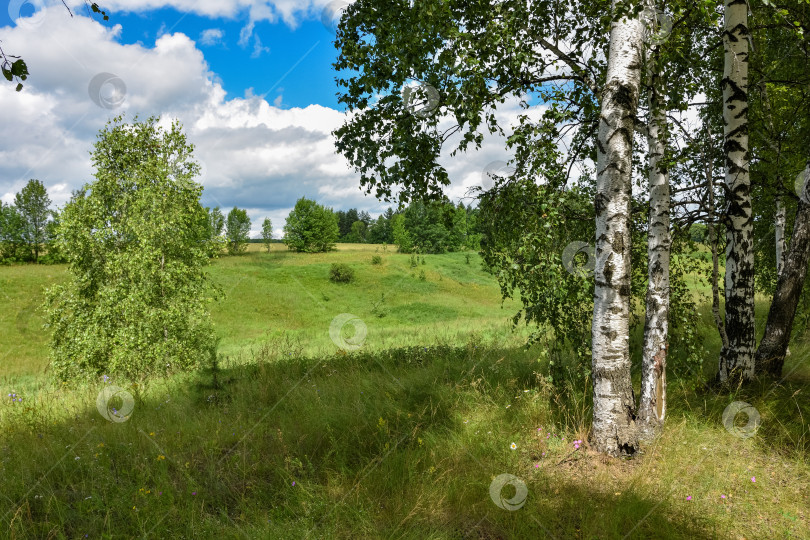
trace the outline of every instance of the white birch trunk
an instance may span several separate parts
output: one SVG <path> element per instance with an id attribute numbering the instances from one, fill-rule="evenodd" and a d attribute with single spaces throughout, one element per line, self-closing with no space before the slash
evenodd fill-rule
<path id="1" fill-rule="evenodd" d="M 754 323 L 754 269 L 752 209 L 751 205 L 748 145 L 748 9 L 746 0 L 725 0 L 725 26 L 723 38 L 725 51 L 724 74 L 722 82 L 724 109 L 724 149 L 726 157 L 725 183 L 727 188 L 728 205 L 726 214 L 727 226 L 726 272 L 725 277 L 726 321 L 725 325 L 729 341 L 728 347 L 723 347 L 720 354 L 718 376 L 720 382 L 751 379 L 754 373 L 755 330 Z"/>
<path id="2" fill-rule="evenodd" d="M 663 424 L 666 412 L 666 364 L 668 343 L 668 317 L 670 302 L 670 290 L 669 285 L 671 240 L 669 228 L 670 222 L 670 198 L 669 175 L 665 165 L 661 163 L 666 147 L 666 114 L 662 107 L 659 91 L 660 81 L 657 65 L 658 55 L 657 50 L 648 62 L 648 74 L 650 89 L 650 108 L 648 124 L 648 159 L 650 194 L 650 207 L 648 233 L 648 282 L 646 302 L 642 368 L 641 395 L 638 413 L 639 428 L 645 436 L 653 435 L 656 428 Z"/>
<path id="3" fill-rule="evenodd" d="M 775 231 L 777 276 L 782 273 L 784 267 L 785 249 L 785 238 L 786 211 L 784 202 L 781 195 L 776 195 L 775 200 L 776 209 L 775 220 Z M 778 184 L 781 185 L 781 180 Z"/>
<path id="4" fill-rule="evenodd" d="M 635 421 L 635 403 L 630 375 L 629 332 L 630 297 L 630 233 L 629 226 L 631 191 L 631 160 L 641 74 L 644 24 L 639 18 L 631 19 L 624 18 L 612 24 L 605 86 L 603 91 L 597 145 L 597 183 L 595 201 L 596 224 L 594 313 L 592 327 L 592 368 L 594 395 L 592 442 L 597 450 L 612 456 L 636 451 L 638 443 Z"/>

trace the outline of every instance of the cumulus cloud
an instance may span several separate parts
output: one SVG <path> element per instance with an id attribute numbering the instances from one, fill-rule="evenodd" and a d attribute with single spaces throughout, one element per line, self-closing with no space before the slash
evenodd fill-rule
<path id="1" fill-rule="evenodd" d="M 246 208 L 253 222 L 252 236 L 258 236 L 263 218 L 270 216 L 279 234 L 285 218 L 297 199 L 305 195 L 333 208 L 358 208 L 377 215 L 389 205 L 361 193 L 358 176 L 336 150 L 331 132 L 345 122 L 345 113 L 315 104 L 302 108 L 281 109 L 281 96 L 266 98 L 247 92 L 244 97 L 230 99 L 194 41 L 182 33 L 164 34 L 153 45 L 119 43 L 121 26 L 107 28 L 75 10 L 73 20 L 60 5 L 48 9 L 36 28 L 23 26 L 0 28 L 0 38 L 26 59 L 32 74 L 22 92 L 16 93 L 12 84 L 0 85 L 5 130 L 0 131 L 0 198 L 9 203 L 30 177 L 43 180 L 55 205 L 63 206 L 73 191 L 93 178 L 89 153 L 97 133 L 111 117 L 124 112 L 127 119 L 153 115 L 180 120 L 202 166 L 203 203 L 207 206 Z M 482 151 L 441 158 L 454 183 L 447 193 L 457 201 L 473 185 L 480 183 L 482 171 L 490 161 L 508 159 L 503 138 L 486 136 Z M 507 102 L 498 119 L 507 123 L 515 121 L 520 111 L 516 100 Z"/>

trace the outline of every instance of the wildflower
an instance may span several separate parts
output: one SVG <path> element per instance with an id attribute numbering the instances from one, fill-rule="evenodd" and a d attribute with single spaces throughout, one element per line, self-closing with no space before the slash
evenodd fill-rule
<path id="1" fill-rule="evenodd" d="M 196 496 L 197 492 L 195 490 L 193 493 L 192 491 L 192 496 Z"/>
<path id="2" fill-rule="evenodd" d="M 692 499 L 691 495 L 689 496 L 687 496 L 686 499 L 687 501 L 691 501 Z"/>
<path id="3" fill-rule="evenodd" d="M 295 486 L 296 484 L 296 483 L 294 480 L 292 483 L 292 486 Z"/>
<path id="4" fill-rule="evenodd" d="M 150 435 L 151 436 L 155 436 L 155 433 L 154 432 L 150 432 L 149 436 Z"/>
<path id="5" fill-rule="evenodd" d="M 158 455 L 157 458 L 158 461 L 163 460 L 165 460 L 165 456 L 163 455 Z"/>
<path id="6" fill-rule="evenodd" d="M 536 463 L 535 466 L 535 468 L 539 468 L 540 464 L 538 463 Z"/>
<path id="7" fill-rule="evenodd" d="M 751 477 L 751 481 L 755 483 L 756 482 L 756 478 L 755 477 Z"/>
<path id="8" fill-rule="evenodd" d="M 727 498 L 725 497 L 727 496 L 723 494 L 722 493 L 720 497 L 723 499 Z"/>
<path id="9" fill-rule="evenodd" d="M 514 443 L 511 443 L 510 448 L 513 450 L 515 450 L 517 447 L 516 443 L 512 442 Z"/>

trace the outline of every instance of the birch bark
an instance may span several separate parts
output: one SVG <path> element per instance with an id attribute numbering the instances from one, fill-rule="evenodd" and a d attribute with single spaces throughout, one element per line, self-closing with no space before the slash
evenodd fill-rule
<path id="1" fill-rule="evenodd" d="M 754 351 L 755 347 L 753 227 L 750 186 L 748 140 L 748 8 L 746 0 L 725 0 L 724 29 L 723 39 L 725 52 L 724 71 L 722 82 L 724 109 L 724 152 L 726 157 L 725 184 L 728 202 L 726 213 L 727 237 L 725 282 L 726 316 L 725 325 L 729 343 L 721 349 L 717 378 L 721 382 L 752 379 L 754 372 Z"/>
<path id="2" fill-rule="evenodd" d="M 594 387 L 594 397 L 592 442 L 598 451 L 613 456 L 634 453 L 638 445 L 635 421 L 635 403 L 630 374 L 629 333 L 630 293 L 630 242 L 631 160 L 640 86 L 644 24 L 640 18 L 623 17 L 612 23 L 605 87 L 603 91 L 597 145 L 597 183 L 595 199 L 596 224 L 594 313 L 592 327 L 592 371 Z M 614 0 L 612 8 L 616 9 L 618 2 Z"/>
<path id="3" fill-rule="evenodd" d="M 777 276 L 781 274 L 784 266 L 785 250 L 785 236 L 786 214 L 785 204 L 781 195 L 776 195 L 775 200 L 776 211 L 775 216 L 775 240 L 776 244 L 775 248 L 776 254 Z M 781 185 L 781 179 L 777 179 L 778 185 Z"/>
<path id="4" fill-rule="evenodd" d="M 666 114 L 662 105 L 659 91 L 661 82 L 658 70 L 658 51 L 656 50 L 648 61 L 648 71 L 650 100 L 648 127 L 648 169 L 650 192 L 650 207 L 648 233 L 648 282 L 646 302 L 642 368 L 641 395 L 638 414 L 640 432 L 649 437 L 664 422 L 666 411 L 666 368 L 670 290 L 669 285 L 671 240 L 669 228 L 670 222 L 670 197 L 669 174 L 663 161 L 666 145 Z"/>

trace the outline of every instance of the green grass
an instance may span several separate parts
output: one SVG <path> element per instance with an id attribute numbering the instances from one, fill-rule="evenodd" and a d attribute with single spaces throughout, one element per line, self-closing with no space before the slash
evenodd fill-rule
<path id="1" fill-rule="evenodd" d="M 282 244 L 271 244 L 272 252 L 266 253 L 260 244 L 250 244 L 246 255 L 215 260 L 209 270 L 212 280 L 225 294 L 224 299 L 212 305 L 212 316 L 218 335 L 222 337 L 219 351 L 232 356 L 248 347 L 271 341 L 290 345 L 283 353 L 329 354 L 337 350 L 329 335 L 330 324 L 335 317 L 343 313 L 354 314 L 366 324 L 368 333 L 364 345 L 367 349 L 382 350 L 396 345 L 416 344 L 437 339 L 455 342 L 473 326 L 484 334 L 502 331 L 509 326 L 508 319 L 518 308 L 517 302 L 507 301 L 502 309 L 499 289 L 493 277 L 482 271 L 479 255 L 471 254 L 471 264 L 466 264 L 464 252 L 426 256 L 428 263 L 411 270 L 408 255 L 394 253 L 379 246 L 358 244 L 340 244 L 337 252 L 322 254 L 299 254 L 288 252 Z M 0 312 L 0 327 L 10 330 L 0 333 L 0 384 L 20 384 L 22 380 L 43 374 L 48 362 L 47 335 L 39 307 L 44 297 L 44 288 L 65 278 L 66 266 L 29 265 L 0 267 L 0 295 L 8 302 Z M 329 265 L 334 262 L 345 262 L 357 271 L 354 284 L 336 284 L 328 280 Z M 371 258 L 375 254 L 382 255 L 383 265 L 372 265 Z M 417 273 L 423 268 L 427 279 L 420 281 Z"/>
<path id="2" fill-rule="evenodd" d="M 20 538 L 448 538 L 809 538 L 810 408 L 807 336 L 792 343 L 783 382 L 761 381 L 730 394 L 719 394 L 689 374 L 669 378 L 669 415 L 665 432 L 631 460 L 605 459 L 585 446 L 574 452 L 572 440 L 588 438 L 590 396 L 586 382 L 575 378 L 550 387 L 541 343 L 526 351 L 503 323 L 516 306 L 501 310 L 497 287 L 476 263 L 466 266 L 463 253 L 428 257 L 425 283 L 413 276 L 405 255 L 385 254 L 382 267 L 370 265 L 371 251 L 348 250 L 324 255 L 252 254 L 217 261 L 210 272 L 230 295 L 215 311 L 216 329 L 224 335 L 223 391 L 199 389 L 206 376 L 189 373 L 136 388 L 118 380 L 134 397 L 135 410 L 128 422 L 105 421 L 95 404 L 104 383 L 58 386 L 33 370 L 3 380 L 23 401 L 0 400 L 0 537 Z M 354 313 L 368 325 L 364 348 L 352 353 L 336 352 L 327 328 L 338 313 Z M 753 438 L 736 438 L 722 423 L 723 410 L 733 401 L 747 401 L 761 414 L 761 427 Z M 488 493 L 493 478 L 504 473 L 516 475 L 529 491 L 523 507 L 512 512 L 497 507 Z M 31 290 L 52 268 L 0 268 L 13 300 L 21 289 Z M 357 269 L 357 283 L 339 286 L 327 282 L 330 262 L 346 262 Z M 705 373 L 715 367 L 718 345 L 713 328 L 705 323 Z M 389 312 L 378 318 L 371 309 L 384 291 Z M 515 490 L 507 485 L 501 496 L 510 498 Z"/>

